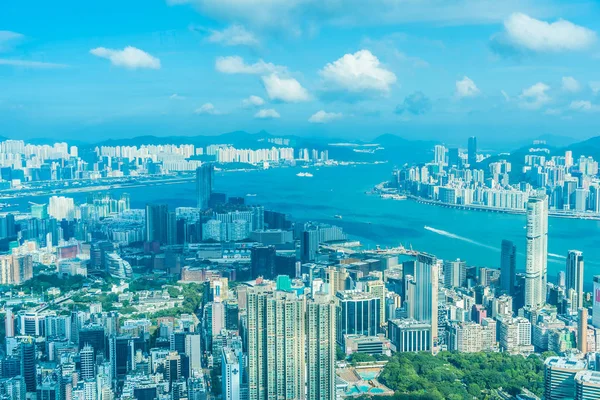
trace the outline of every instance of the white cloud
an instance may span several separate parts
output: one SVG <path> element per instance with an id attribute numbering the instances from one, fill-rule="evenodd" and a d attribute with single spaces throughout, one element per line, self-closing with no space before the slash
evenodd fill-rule
<path id="1" fill-rule="evenodd" d="M 272 109 L 260 109 L 254 116 L 255 118 L 260 119 L 273 119 L 280 118 L 280 115 L 276 110 Z"/>
<path id="2" fill-rule="evenodd" d="M 327 89 L 340 89 L 355 93 L 370 92 L 388 93 L 397 80 L 396 75 L 382 66 L 378 58 L 372 54 L 369 50 L 361 50 L 353 54 L 347 54 L 332 63 L 327 64 L 319 73 L 324 80 Z"/>
<path id="3" fill-rule="evenodd" d="M 590 81 L 589 84 L 590 88 L 594 94 L 594 95 L 598 95 L 596 94 L 600 93 L 600 81 Z"/>
<path id="4" fill-rule="evenodd" d="M 16 32 L 0 30 L 0 52 L 10 50 L 15 43 L 23 39 L 24 35 Z"/>
<path id="5" fill-rule="evenodd" d="M 69 66 L 65 64 L 45 62 L 33 61 L 14 59 L 0 59 L 0 65 L 12 66 L 15 67 L 35 69 L 48 69 L 65 68 Z"/>
<path id="6" fill-rule="evenodd" d="M 240 45 L 247 46 L 256 46 L 260 43 L 253 33 L 249 32 L 242 25 L 234 24 L 221 31 L 215 30 L 210 30 L 210 34 L 207 38 L 207 42 L 222 44 L 226 46 L 236 46 Z"/>
<path id="7" fill-rule="evenodd" d="M 576 100 L 571 102 L 569 108 L 574 111 L 585 112 L 596 112 L 600 111 L 600 106 L 591 103 L 590 101 L 586 100 Z"/>
<path id="8" fill-rule="evenodd" d="M 288 70 L 284 67 L 275 65 L 271 63 L 265 63 L 262 59 L 253 64 L 247 64 L 241 56 L 228 56 L 226 57 L 217 57 L 215 64 L 216 70 L 222 73 L 229 74 L 266 74 L 276 72 L 284 72 Z"/>
<path id="9" fill-rule="evenodd" d="M 569 76 L 567 77 L 563 77 L 562 80 L 562 89 L 567 92 L 574 93 L 581 91 L 581 87 L 580 83 L 574 78 Z"/>
<path id="10" fill-rule="evenodd" d="M 200 107 L 195 110 L 196 115 L 197 114 L 208 115 L 218 115 L 222 114 L 219 110 L 218 111 L 212 103 L 205 103 Z"/>
<path id="11" fill-rule="evenodd" d="M 260 97 L 255 95 L 252 95 L 247 98 L 242 100 L 242 103 L 244 107 L 258 107 L 264 105 L 265 103 L 264 99 Z"/>
<path id="12" fill-rule="evenodd" d="M 175 93 L 170 96 L 169 97 L 170 100 L 185 100 L 185 97 L 180 95 L 176 93 Z"/>
<path id="13" fill-rule="evenodd" d="M 308 101 L 310 98 L 308 91 L 294 78 L 284 78 L 280 77 L 276 74 L 270 74 L 270 75 L 262 77 L 263 84 L 268 95 L 271 100 L 276 100 L 293 103 L 298 102 Z"/>
<path id="14" fill-rule="evenodd" d="M 504 26 L 505 30 L 499 35 L 494 38 L 500 45 L 505 46 L 512 47 L 519 50 L 524 50 L 538 52 L 549 52 L 578 51 L 587 49 L 596 41 L 596 33 L 588 28 L 576 25 L 568 21 L 561 19 L 551 23 L 533 18 L 523 13 L 512 13 L 504 22 Z"/>
<path id="15" fill-rule="evenodd" d="M 486 24 L 499 22 L 516 9 L 535 15 L 556 15 L 566 7 L 553 2 L 541 2 L 534 0 L 417 0 L 249 0 L 166 0 L 169 5 L 189 4 L 194 6 L 202 15 L 206 15 L 220 21 L 240 23 L 267 30 L 275 29 L 289 31 L 296 35 L 309 30 L 311 26 L 329 25 L 346 26 L 376 26 L 428 22 L 442 25 L 459 24 Z"/>
<path id="16" fill-rule="evenodd" d="M 128 46 L 121 50 L 104 48 L 105 47 L 100 47 L 90 50 L 90 53 L 96 56 L 110 60 L 112 65 L 125 68 L 132 69 L 146 68 L 151 69 L 160 69 L 161 65 L 160 60 L 144 51 L 131 46 Z"/>
<path id="17" fill-rule="evenodd" d="M 562 114 L 562 112 L 560 109 L 550 108 L 552 109 L 548 109 L 544 112 L 546 115 L 557 116 Z"/>
<path id="18" fill-rule="evenodd" d="M 476 85 L 473 80 L 465 76 L 462 80 L 456 81 L 456 95 L 458 98 L 473 97 L 477 96 L 480 92 L 479 88 Z"/>
<path id="19" fill-rule="evenodd" d="M 551 101 L 551 99 L 547 92 L 551 89 L 549 86 L 541 82 L 539 82 L 528 88 L 524 89 L 520 96 L 521 101 L 520 105 L 522 108 L 535 110 L 540 108 L 546 104 Z"/>
<path id="20" fill-rule="evenodd" d="M 308 120 L 309 122 L 314 123 L 326 123 L 342 118 L 342 113 L 327 112 L 323 110 L 320 110 L 311 116 Z"/>
<path id="21" fill-rule="evenodd" d="M 502 94 L 506 102 L 509 102 L 511 100 L 510 97 L 506 91 L 502 90 L 501 89 L 501 94 Z"/>

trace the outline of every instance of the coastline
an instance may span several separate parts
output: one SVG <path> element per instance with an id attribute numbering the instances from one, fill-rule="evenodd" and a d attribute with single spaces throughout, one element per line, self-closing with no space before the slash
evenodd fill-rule
<path id="1" fill-rule="evenodd" d="M 406 192 L 402 192 L 395 189 L 385 188 L 389 181 L 384 181 L 374 186 L 372 193 L 381 195 L 384 194 L 391 194 L 393 193 L 405 196 L 409 200 L 411 200 L 421 204 L 430 205 L 446 208 L 451 208 L 469 211 L 487 212 L 496 213 L 520 215 L 525 215 L 527 210 L 519 210 L 513 209 L 492 207 L 488 206 L 471 204 L 469 205 L 444 203 L 437 200 L 426 199 Z M 600 221 L 600 214 L 582 214 L 553 210 L 548 210 L 548 217 L 570 219 L 591 220 Z"/>

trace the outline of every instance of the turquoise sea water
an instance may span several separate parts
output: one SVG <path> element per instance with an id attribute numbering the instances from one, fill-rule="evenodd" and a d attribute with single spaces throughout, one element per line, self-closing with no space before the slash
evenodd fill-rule
<path id="1" fill-rule="evenodd" d="M 502 239 L 512 240 L 518 247 L 517 269 L 523 270 L 525 261 L 525 216 L 460 210 L 421 204 L 408 200 L 403 201 L 387 200 L 364 194 L 376 184 L 390 177 L 392 166 L 386 164 L 311 168 L 307 169 L 283 168 L 260 171 L 238 172 L 217 172 L 215 178 L 215 190 L 225 192 L 232 196 L 257 195 L 246 198 L 249 203 L 263 204 L 266 208 L 290 214 L 295 220 L 315 220 L 340 225 L 352 236 L 368 246 L 395 246 L 400 244 L 431 253 L 443 259 L 461 258 L 471 265 L 498 267 L 500 259 L 500 244 Z M 565 256 L 570 248 L 583 251 L 586 264 L 586 283 L 591 284 L 592 276 L 600 273 L 600 221 L 551 218 L 549 222 L 549 275 L 554 276 L 565 267 Z M 130 194 L 132 207 L 141 208 L 148 202 L 167 202 L 171 207 L 195 205 L 193 181 L 188 183 L 129 188 L 114 190 L 115 194 L 126 192 Z M 24 207 L 29 200 L 36 202 L 47 201 L 47 197 L 20 198 L 18 202 Z M 312 172 L 313 177 L 297 177 L 297 172 Z M 73 196 L 81 200 L 86 194 Z M 341 215 L 343 219 L 336 219 L 333 215 Z"/>

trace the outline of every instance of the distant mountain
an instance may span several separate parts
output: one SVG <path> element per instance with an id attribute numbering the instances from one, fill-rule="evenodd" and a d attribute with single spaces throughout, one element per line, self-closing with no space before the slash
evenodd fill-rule
<path id="1" fill-rule="evenodd" d="M 596 160 L 600 160 L 600 136 L 595 136 L 595 137 L 563 147 L 559 151 L 563 153 L 568 150 L 572 150 L 574 158 L 578 158 L 583 155 L 592 157 Z"/>
<path id="2" fill-rule="evenodd" d="M 212 144 L 230 144 L 239 147 L 244 147 L 253 148 L 258 143 L 265 141 L 273 136 L 264 131 L 256 133 L 250 133 L 242 131 L 236 131 L 217 135 L 209 136 L 205 135 L 191 136 L 158 136 L 148 135 L 129 138 L 112 139 L 101 141 L 90 146 L 139 146 L 143 144 L 152 145 L 156 145 L 173 144 L 177 145 L 186 144 L 192 144 L 196 146 L 206 146 Z"/>
<path id="3" fill-rule="evenodd" d="M 558 154 L 557 148 L 547 144 L 543 145 L 533 145 L 533 143 L 519 148 L 509 153 L 501 153 L 487 158 L 477 164 L 477 169 L 482 169 L 487 172 L 489 171 L 489 165 L 492 163 L 505 160 L 511 163 L 511 172 L 510 174 L 511 182 L 517 182 L 521 181 L 523 177 L 522 170 L 525 163 L 525 155 L 538 155 L 548 157 Z"/>
<path id="4" fill-rule="evenodd" d="M 535 139 L 538 140 L 543 140 L 549 145 L 556 147 L 565 147 L 570 145 L 576 142 L 577 140 L 567 136 L 556 135 L 548 134 L 544 134 Z"/>

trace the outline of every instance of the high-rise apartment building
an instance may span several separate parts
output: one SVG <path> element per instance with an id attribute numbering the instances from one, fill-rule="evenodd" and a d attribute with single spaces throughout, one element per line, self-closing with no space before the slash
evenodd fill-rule
<path id="1" fill-rule="evenodd" d="M 305 302 L 292 292 L 273 291 L 267 286 L 258 285 L 247 290 L 248 378 L 249 400 L 284 399 L 305 399 L 305 372 L 306 368 L 305 343 Z"/>
<path id="2" fill-rule="evenodd" d="M 334 300 L 328 295 L 324 293 L 316 293 L 312 300 L 308 301 L 306 313 L 307 347 L 307 400 L 334 400 L 336 392 L 335 379 L 336 355 L 336 340 L 335 336 L 336 322 L 336 306 Z"/>

